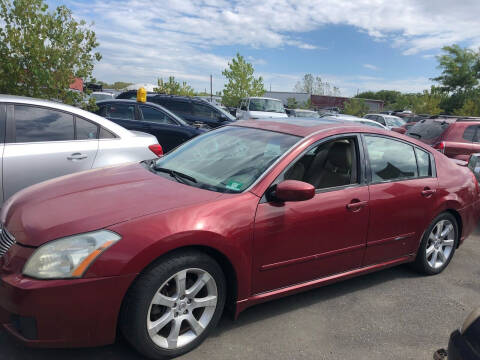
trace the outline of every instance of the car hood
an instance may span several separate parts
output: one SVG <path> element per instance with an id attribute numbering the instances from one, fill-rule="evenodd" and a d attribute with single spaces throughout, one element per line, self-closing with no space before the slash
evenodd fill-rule
<path id="1" fill-rule="evenodd" d="M 193 187 L 176 182 L 151 172 L 142 164 L 131 164 L 92 170 L 85 172 L 66 176 L 40 183 L 23 190 L 11 197 L 2 207 L 0 219 L 6 228 L 15 238 L 18 243 L 29 246 L 39 246 L 48 241 L 71 235 L 95 230 L 150 214 L 213 200 L 223 195 L 222 194 Z"/>
<path id="2" fill-rule="evenodd" d="M 252 118 L 285 118 L 289 116 L 285 113 L 264 112 L 262 112 L 264 111 L 249 111 L 249 116 Z"/>

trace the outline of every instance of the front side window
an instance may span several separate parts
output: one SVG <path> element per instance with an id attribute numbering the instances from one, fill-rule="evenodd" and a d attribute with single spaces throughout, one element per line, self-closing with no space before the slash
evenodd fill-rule
<path id="1" fill-rule="evenodd" d="M 134 120 L 135 118 L 135 105 L 133 104 L 109 104 L 106 108 L 106 115 L 104 115 L 108 118 L 117 119 L 130 120 Z"/>
<path id="2" fill-rule="evenodd" d="M 273 112 L 278 113 L 285 113 L 284 107 L 282 102 L 278 100 L 270 99 L 252 98 L 251 100 L 250 98 L 249 109 L 251 111 Z"/>
<path id="3" fill-rule="evenodd" d="M 309 183 L 317 189 L 321 189 L 342 186 L 357 183 L 357 174 L 356 143 L 354 139 L 338 139 L 321 144 L 308 151 L 285 172 L 284 180 L 296 180 Z"/>
<path id="4" fill-rule="evenodd" d="M 293 135 L 258 129 L 227 126 L 197 137 L 174 150 L 155 162 L 152 168 L 153 172 L 156 168 L 169 169 L 185 175 L 196 180 L 192 181 L 182 177 L 188 185 L 195 186 L 213 191 L 238 193 L 243 191 L 251 185 L 280 157 L 297 142 L 301 139 Z M 173 178 L 166 173 L 158 171 L 159 175 Z"/>
<path id="5" fill-rule="evenodd" d="M 192 103 L 192 115 L 198 117 L 205 118 L 213 120 L 217 118 L 217 113 L 212 108 L 207 105 L 196 103 Z"/>
<path id="6" fill-rule="evenodd" d="M 375 116 L 375 119 L 373 119 L 383 125 L 386 125 L 384 118 L 381 116 Z"/>
<path id="7" fill-rule="evenodd" d="M 59 111 L 27 105 L 15 105 L 14 113 L 15 123 L 15 138 L 17 143 L 26 142 L 61 141 L 70 140 L 74 140 L 74 128 L 73 115 Z"/>
<path id="8" fill-rule="evenodd" d="M 161 111 L 149 106 L 139 106 L 140 110 L 141 111 L 143 116 L 143 120 L 162 124 L 174 125 L 174 123 L 166 114 Z"/>
<path id="9" fill-rule="evenodd" d="M 402 142 L 382 137 L 374 136 L 365 136 L 368 154 L 371 168 L 372 182 L 380 182 L 405 179 L 418 177 L 417 166 L 414 150 L 413 146 L 407 144 Z"/>

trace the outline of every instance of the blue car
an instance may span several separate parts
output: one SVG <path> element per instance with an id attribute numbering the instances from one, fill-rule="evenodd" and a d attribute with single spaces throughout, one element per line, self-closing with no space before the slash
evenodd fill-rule
<path id="1" fill-rule="evenodd" d="M 152 134 L 157 138 L 165 153 L 173 149 L 184 142 L 192 138 L 209 130 L 207 126 L 194 126 L 190 125 L 181 118 L 158 104 L 147 102 L 143 103 L 132 100 L 114 99 L 110 100 L 102 101 L 97 102 L 98 109 L 96 113 L 130 130 L 134 130 Z"/>

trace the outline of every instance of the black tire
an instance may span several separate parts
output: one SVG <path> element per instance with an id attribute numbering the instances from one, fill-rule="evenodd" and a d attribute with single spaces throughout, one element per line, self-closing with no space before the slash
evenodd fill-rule
<path id="1" fill-rule="evenodd" d="M 435 275 L 440 273 L 447 267 L 454 255 L 459 239 L 458 223 L 454 216 L 448 212 L 444 212 L 436 217 L 425 231 L 416 256 L 415 260 L 412 264 L 412 267 L 417 271 L 424 274 L 429 275 Z M 427 255 L 426 254 L 427 246 L 429 237 L 436 224 L 443 220 L 447 220 L 451 222 L 453 226 L 454 230 L 454 242 L 453 247 L 449 256 L 446 262 L 442 266 L 437 268 L 433 267 L 429 264 Z"/>
<path id="2" fill-rule="evenodd" d="M 138 352 L 151 359 L 167 359 L 183 355 L 200 345 L 219 322 L 224 308 L 226 296 L 226 284 L 225 277 L 221 268 L 216 261 L 204 253 L 193 251 L 177 252 L 167 256 L 149 268 L 142 274 L 138 278 L 129 290 L 124 300 L 119 320 L 119 327 L 124 337 Z M 194 340 L 182 347 L 170 349 L 160 347 L 152 340 L 147 330 L 147 318 L 153 297 L 165 282 L 180 271 L 195 268 L 206 271 L 214 279 L 218 294 L 216 308 L 213 316 L 203 332 Z"/>

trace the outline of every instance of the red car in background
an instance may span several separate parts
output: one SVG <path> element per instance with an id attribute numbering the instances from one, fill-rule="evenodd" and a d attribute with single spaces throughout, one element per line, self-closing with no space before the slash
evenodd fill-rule
<path id="1" fill-rule="evenodd" d="M 220 128 L 190 140 L 160 159 L 90 171 L 45 182 L 23 190 L 6 202 L 1 211 L 0 262 L 0 322 L 11 334 L 29 346 L 50 347 L 98 346 L 114 342 L 118 328 L 138 351 L 150 358 L 161 359 L 181 355 L 198 346 L 218 322 L 225 307 L 231 308 L 236 316 L 247 307 L 269 300 L 403 263 L 410 263 L 423 274 L 438 274 L 447 267 L 457 248 L 472 231 L 478 219 L 479 188 L 475 178 L 468 168 L 458 166 L 439 152 L 419 141 L 393 132 L 366 126 L 340 124 L 331 120 L 299 120 L 292 123 L 277 121 L 244 121 Z"/>
<path id="2" fill-rule="evenodd" d="M 437 118 L 425 119 L 420 121 L 407 130 L 406 134 L 423 142 L 433 147 L 443 153 L 447 156 L 459 160 L 468 161 L 471 154 L 480 152 L 480 118 L 466 117 L 442 116 Z"/>

